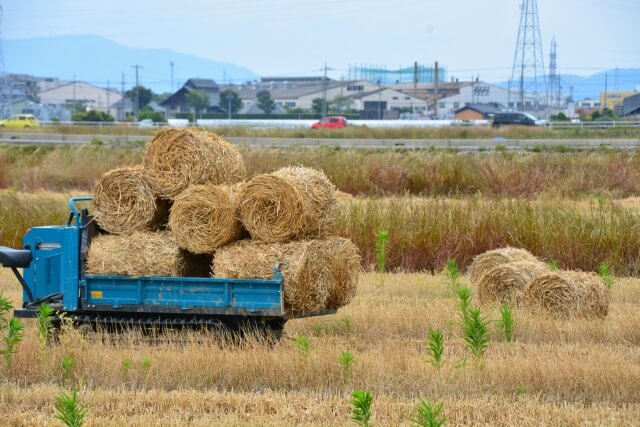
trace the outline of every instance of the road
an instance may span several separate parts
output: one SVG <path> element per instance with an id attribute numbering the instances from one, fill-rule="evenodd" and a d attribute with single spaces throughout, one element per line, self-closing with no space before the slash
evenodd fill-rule
<path id="1" fill-rule="evenodd" d="M 235 144 L 256 147 L 292 147 L 296 146 L 307 147 L 327 146 L 344 148 L 403 149 L 424 149 L 429 148 L 444 149 L 451 148 L 463 151 L 479 151 L 493 149 L 497 147 L 513 150 L 549 146 L 564 146 L 578 149 L 593 148 L 604 146 L 617 149 L 632 150 L 640 148 L 640 139 L 486 139 L 333 139 L 311 138 L 265 138 L 243 137 L 227 137 L 226 139 Z M 81 135 L 5 132 L 0 132 L 0 143 L 9 144 L 45 144 L 49 145 L 66 144 L 87 144 L 98 140 L 104 143 L 131 143 L 145 141 L 148 137 L 140 135 Z"/>

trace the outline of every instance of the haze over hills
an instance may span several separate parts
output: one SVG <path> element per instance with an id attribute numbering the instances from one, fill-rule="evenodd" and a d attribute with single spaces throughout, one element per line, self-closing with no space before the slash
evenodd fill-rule
<path id="1" fill-rule="evenodd" d="M 587 77 L 570 74 L 561 74 L 560 78 L 562 90 L 563 98 L 569 97 L 573 86 L 573 99 L 577 101 L 587 98 L 596 99 L 600 99 L 600 93 L 605 91 L 605 73 L 607 76 L 607 89 L 609 92 L 614 91 L 626 91 L 633 92 L 636 86 L 640 85 L 640 69 L 633 68 L 631 69 L 613 69 L 596 73 Z M 508 87 L 508 82 L 501 82 L 497 85 L 506 88 Z"/>
<path id="2" fill-rule="evenodd" d="M 125 72 L 126 88 L 131 87 L 135 81 L 135 70 L 131 67 L 136 64 L 143 66 L 139 71 L 139 82 L 157 92 L 170 91 L 171 81 L 170 62 L 174 61 L 174 86 L 179 87 L 190 77 L 211 78 L 220 83 L 228 81 L 236 83 L 257 79 L 257 74 L 242 66 L 203 58 L 166 49 L 132 48 L 117 43 L 102 37 L 90 35 L 75 35 L 13 40 L 3 40 L 3 51 L 6 71 L 12 73 L 24 73 L 44 77 L 56 77 L 62 80 L 71 80 L 75 79 L 104 87 L 109 79 L 110 86 L 120 88 L 122 73 Z M 216 55 L 213 47 L 212 54 Z"/>

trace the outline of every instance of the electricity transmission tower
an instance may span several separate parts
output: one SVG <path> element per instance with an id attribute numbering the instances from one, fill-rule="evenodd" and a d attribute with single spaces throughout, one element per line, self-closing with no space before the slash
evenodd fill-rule
<path id="1" fill-rule="evenodd" d="M 1 29 L 3 14 L 2 6 L 0 4 L 0 118 L 4 118 L 9 116 L 12 114 L 11 95 L 11 83 L 5 68 L 3 51 L 2 50 L 2 44 Z"/>
<path id="2" fill-rule="evenodd" d="M 561 95 L 561 91 L 560 76 L 557 69 L 557 46 L 555 38 L 552 38 L 551 44 L 550 55 L 549 73 L 548 90 L 548 98 L 550 105 L 554 106 L 558 106 L 562 104 Z"/>
<path id="3" fill-rule="evenodd" d="M 521 7 L 521 15 L 511 77 L 509 83 L 508 101 L 510 106 L 513 98 L 517 110 L 532 109 L 539 110 L 542 105 L 547 105 L 547 86 L 540 32 L 538 15 L 537 0 L 523 0 Z M 531 102 L 525 101 L 527 95 L 531 96 Z"/>

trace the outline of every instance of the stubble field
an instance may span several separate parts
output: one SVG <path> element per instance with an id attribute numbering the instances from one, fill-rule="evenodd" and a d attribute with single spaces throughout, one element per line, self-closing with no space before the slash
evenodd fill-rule
<path id="1" fill-rule="evenodd" d="M 609 315 L 603 320 L 554 320 L 515 309 L 516 328 L 513 342 L 505 342 L 495 322 L 490 325 L 491 340 L 484 358 L 471 357 L 461 336 L 457 301 L 445 275 L 364 273 L 356 300 L 335 315 L 288 321 L 282 341 L 274 345 L 252 336 L 239 345 L 225 342 L 223 337 L 200 333 L 162 335 L 161 339 L 142 338 L 136 331 L 117 336 L 64 330 L 59 342 L 41 349 L 33 322 L 27 325 L 26 337 L 0 387 L 0 425 L 53 425 L 55 396 L 79 385 L 82 399 L 89 405 L 88 425 L 103 426 L 126 425 L 350 425 L 350 392 L 362 389 L 373 393 L 373 425 L 408 425 L 419 399 L 442 403 L 450 425 L 638 425 L 640 419 L 640 320 L 637 311 L 640 301 L 640 279 L 618 279 L 613 290 Z M 426 346 L 429 329 L 440 328 L 445 336 L 443 364 L 439 369 L 429 364 Z M 4 270 L 0 276 L 0 290 L 14 301 L 19 301 L 19 284 Z M 338 361 L 341 352 L 351 352 L 355 358 L 351 374 L 346 377 Z M 484 306 L 482 311 L 495 321 L 499 317 L 497 307 Z M 65 357 L 74 360 L 74 367 L 66 375 L 60 364 Z M 296 344 L 300 336 L 308 337 L 310 347 L 306 351 Z"/>

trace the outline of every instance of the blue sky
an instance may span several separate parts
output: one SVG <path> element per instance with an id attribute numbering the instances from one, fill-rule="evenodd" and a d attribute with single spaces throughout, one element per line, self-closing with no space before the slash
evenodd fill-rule
<path id="1" fill-rule="evenodd" d="M 261 75 L 316 75 L 325 62 L 334 69 L 333 76 L 345 75 L 350 64 L 381 64 L 391 68 L 410 65 L 415 60 L 421 63 L 431 63 L 436 60 L 452 74 L 463 79 L 478 75 L 485 80 L 506 79 L 510 75 L 520 12 L 518 0 L 392 0 L 304 0 L 164 1 L 130 1 L 15 0 L 3 3 L 2 35 L 6 38 L 17 39 L 55 35 L 96 34 L 131 47 L 167 48 L 216 60 L 230 62 L 247 67 Z M 640 27 L 637 23 L 640 13 L 640 0 L 538 0 L 545 63 L 547 67 L 550 41 L 554 36 L 558 44 L 558 65 L 561 73 L 589 75 L 605 69 L 640 67 Z"/>

